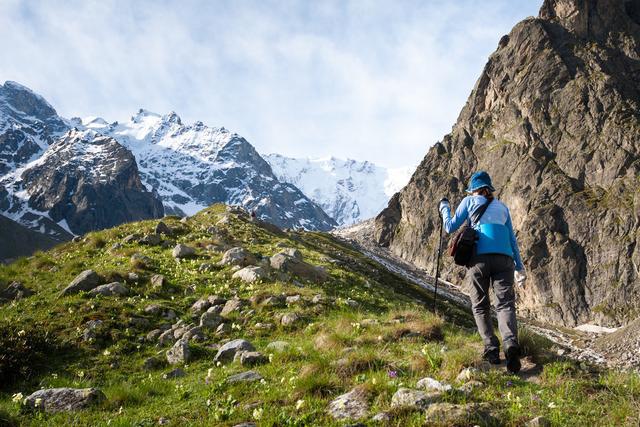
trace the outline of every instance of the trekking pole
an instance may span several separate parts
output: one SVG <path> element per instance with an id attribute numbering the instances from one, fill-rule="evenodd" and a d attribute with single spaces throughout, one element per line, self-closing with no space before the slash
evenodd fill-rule
<path id="1" fill-rule="evenodd" d="M 439 235 L 437 253 L 436 264 L 435 285 L 434 289 L 433 308 L 434 314 L 437 314 L 437 304 L 436 306 L 437 298 L 437 293 L 439 277 L 440 269 L 439 261 L 440 261 L 442 242 L 442 238 L 443 220 L 440 212 L 438 212 L 439 220 L 440 220 Z"/>

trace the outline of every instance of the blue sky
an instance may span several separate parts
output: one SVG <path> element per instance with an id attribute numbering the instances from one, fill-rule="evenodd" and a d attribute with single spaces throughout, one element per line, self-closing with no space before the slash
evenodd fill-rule
<path id="1" fill-rule="evenodd" d="M 110 121 L 125 120 L 141 107 L 160 113 L 176 111 L 185 122 L 200 120 L 211 126 L 222 126 L 243 135 L 263 153 L 275 152 L 295 157 L 348 157 L 392 167 L 417 165 L 431 145 L 449 132 L 491 52 L 496 48 L 499 39 L 523 18 L 537 14 L 542 0 L 304 1 L 195 0 L 111 1 L 0 0 L 0 80 L 15 80 L 44 95 L 64 117 L 99 115 Z"/>

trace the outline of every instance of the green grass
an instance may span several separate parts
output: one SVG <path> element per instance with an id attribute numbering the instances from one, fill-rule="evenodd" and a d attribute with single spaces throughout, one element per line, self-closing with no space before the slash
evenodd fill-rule
<path id="1" fill-rule="evenodd" d="M 232 269 L 215 265 L 223 255 L 203 249 L 221 240 L 206 231 L 225 215 L 225 206 L 215 205 L 183 224 L 173 217 L 164 221 L 178 231 L 170 239 L 199 248 L 197 258 L 176 262 L 169 249 L 130 243 L 111 250 L 129 234 L 150 234 L 158 221 L 135 222 L 85 236 L 81 242 L 69 243 L 0 268 L 0 282 L 18 280 L 36 292 L 35 296 L 0 307 L 0 329 L 14 337 L 17 330 L 34 337 L 49 336 L 56 347 L 35 346 L 33 356 L 44 356 L 46 362 L 0 386 L 0 425 L 86 425 L 135 426 L 156 425 L 162 416 L 173 425 L 231 425 L 252 420 L 263 426 L 340 425 L 325 413 L 330 400 L 358 386 L 366 390 L 371 405 L 370 414 L 390 410 L 393 426 L 424 425 L 424 416 L 421 412 L 391 409 L 391 398 L 399 387 L 414 387 L 418 379 L 429 376 L 458 386 L 457 375 L 463 367 L 480 366 L 481 345 L 469 313 L 451 304 L 440 305 L 438 317 L 430 312 L 431 296 L 376 264 L 326 233 L 271 233 L 240 217 L 232 216 L 228 224 L 217 226 L 232 244 L 242 246 L 258 255 L 272 256 L 283 246 L 299 248 L 308 262 L 325 267 L 330 277 L 326 283 L 316 284 L 295 278 L 267 280 L 250 285 L 231 279 Z M 522 329 L 520 333 L 526 353 L 545 366 L 533 381 L 495 371 L 474 374 L 484 385 L 467 394 L 455 391 L 444 394 L 443 401 L 460 404 L 489 402 L 492 415 L 503 425 L 519 425 L 542 414 L 558 425 L 638 425 L 640 400 L 640 380 L 636 374 L 601 371 L 556 358 L 548 352 L 548 342 Z M 163 359 L 166 348 L 143 340 L 147 332 L 159 323 L 172 323 L 144 313 L 145 306 L 155 302 L 173 310 L 186 322 L 194 322 L 189 307 L 200 297 L 216 294 L 229 298 L 234 295 L 247 299 L 258 294 L 265 296 L 279 294 L 299 294 L 308 301 L 317 294 L 334 299 L 334 303 L 288 307 L 247 306 L 255 312 L 233 317 L 233 329 L 223 338 L 208 333 L 206 341 L 192 345 L 194 360 L 184 367 L 185 377 L 169 380 L 162 379 L 171 366 L 145 371 L 142 362 L 151 355 Z M 99 387 L 108 397 L 102 405 L 73 413 L 49 414 L 25 411 L 12 397 L 17 392 L 26 396 L 38 388 L 61 387 Z M 228 376 L 248 369 L 236 363 L 217 367 L 212 361 L 216 351 L 208 347 L 224 338 L 247 338 L 272 361 L 254 368 L 265 380 L 249 384 L 229 384 L 225 380 Z M 108 278 L 123 280 L 133 291 L 132 296 L 91 298 L 84 294 L 62 297 L 58 294 L 80 271 L 89 268 Z M 276 324 L 279 314 L 296 310 L 304 320 L 287 329 Z M 97 319 L 104 321 L 93 342 L 82 341 L 85 322 Z M 283 353 L 267 354 L 267 343 L 278 340 L 288 341 L 292 346 Z M 164 274 L 169 286 L 153 290 L 149 281 L 152 274 Z M 151 258 L 150 265 L 132 264 L 131 257 L 136 252 Z M 132 325 L 131 318 L 147 318 L 150 327 Z M 271 330 L 256 329 L 256 323 L 274 323 Z M 138 282 L 127 279 L 130 271 L 140 275 Z M 214 266 L 206 271 L 199 268 L 204 262 Z M 347 304 L 348 299 L 357 301 L 355 309 Z"/>

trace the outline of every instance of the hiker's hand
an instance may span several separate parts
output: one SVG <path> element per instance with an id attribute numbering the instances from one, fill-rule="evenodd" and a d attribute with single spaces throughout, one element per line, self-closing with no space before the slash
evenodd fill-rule
<path id="1" fill-rule="evenodd" d="M 439 211 L 442 215 L 444 207 L 449 207 L 449 202 L 447 198 L 445 197 L 446 198 L 442 198 L 439 203 Z"/>
<path id="2" fill-rule="evenodd" d="M 527 278 L 526 272 L 524 269 L 519 271 L 515 271 L 515 279 L 516 285 L 521 288 L 524 284 Z"/>

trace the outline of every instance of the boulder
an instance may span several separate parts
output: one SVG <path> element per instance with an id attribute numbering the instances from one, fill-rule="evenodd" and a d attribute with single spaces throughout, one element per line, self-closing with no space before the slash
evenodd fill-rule
<path id="1" fill-rule="evenodd" d="M 218 362 L 225 363 L 233 361 L 236 353 L 243 351 L 255 351 L 255 347 L 249 342 L 243 339 L 235 339 L 223 345 L 218 351 L 214 358 L 214 362 Z"/>
<path id="2" fill-rule="evenodd" d="M 95 271 L 91 270 L 85 270 L 74 278 L 72 282 L 62 291 L 62 295 L 69 295 L 83 291 L 89 291 L 95 288 L 100 285 L 101 281 L 100 277 Z"/>
<path id="3" fill-rule="evenodd" d="M 241 269 L 235 272 L 232 276 L 232 278 L 241 280 L 245 282 L 252 283 L 260 280 L 267 277 L 267 273 L 262 267 L 254 266 L 250 266 Z"/>
<path id="4" fill-rule="evenodd" d="M 225 303 L 224 307 L 221 312 L 220 315 L 224 317 L 227 316 L 232 313 L 235 312 L 239 311 L 242 306 L 244 305 L 242 301 L 238 298 L 234 298 L 229 300 Z"/>
<path id="5" fill-rule="evenodd" d="M 223 321 L 221 317 L 217 313 L 213 312 L 206 312 L 201 315 L 200 320 L 200 324 L 199 322 L 201 328 L 210 329 L 216 329 Z"/>
<path id="6" fill-rule="evenodd" d="M 188 363 L 191 359 L 191 352 L 187 341 L 182 339 L 181 339 L 176 342 L 172 348 L 167 351 L 166 355 L 168 363 L 173 365 L 177 364 Z"/>
<path id="7" fill-rule="evenodd" d="M 392 395 L 391 407 L 399 407 L 420 410 L 424 410 L 432 403 L 438 400 L 441 396 L 441 392 L 432 392 L 428 393 L 423 391 L 404 388 L 399 388 L 393 396 Z"/>
<path id="8" fill-rule="evenodd" d="M 200 299 L 194 303 L 191 307 L 191 310 L 196 313 L 200 313 L 206 311 L 211 305 L 210 301 L 207 299 Z"/>
<path id="9" fill-rule="evenodd" d="M 93 388 L 78 389 L 68 388 L 54 388 L 52 389 L 45 389 L 34 392 L 25 399 L 25 405 L 30 408 L 40 410 L 51 413 L 79 410 L 100 403 L 107 398 L 101 390 Z"/>
<path id="10" fill-rule="evenodd" d="M 195 255 L 196 253 L 195 249 L 189 246 L 181 244 L 177 244 L 173 249 L 172 254 L 173 257 L 178 259 L 191 257 Z"/>
<path id="11" fill-rule="evenodd" d="M 175 332 L 171 329 L 170 329 L 166 331 L 162 332 L 158 338 L 158 342 L 161 346 L 162 345 L 173 343 L 175 342 L 174 333 Z"/>
<path id="12" fill-rule="evenodd" d="M 247 382 L 252 382 L 259 381 L 264 378 L 258 373 L 254 371 L 248 371 L 229 376 L 226 380 L 228 383 Z"/>
<path id="13" fill-rule="evenodd" d="M 253 366 L 266 363 L 269 359 L 259 352 L 253 351 L 245 351 L 240 353 L 239 361 L 242 366 Z"/>
<path id="14" fill-rule="evenodd" d="M 256 263 L 256 259 L 255 256 L 245 249 L 241 247 L 235 247 L 226 251 L 223 255 L 222 259 L 219 264 L 222 265 L 236 265 L 241 267 L 245 267 Z"/>
<path id="15" fill-rule="evenodd" d="M 101 285 L 88 292 L 92 296 L 102 295 L 105 296 L 124 296 L 129 294 L 130 292 L 129 288 L 118 282 L 115 282 L 107 284 Z"/>
<path id="16" fill-rule="evenodd" d="M 0 303 L 8 301 L 12 301 L 21 299 L 30 296 L 34 294 L 34 292 L 24 286 L 22 283 L 13 281 L 4 289 L 0 290 Z"/>
<path id="17" fill-rule="evenodd" d="M 473 403 L 467 404 L 455 404 L 440 402 L 430 404 L 426 410 L 425 415 L 425 420 L 427 425 L 498 425 L 497 420 L 490 415 L 486 404 L 477 404 Z"/>
<path id="18" fill-rule="evenodd" d="M 155 229 L 155 233 L 159 235 L 162 234 L 167 235 L 171 235 L 173 234 L 173 230 L 167 225 L 162 221 L 161 221 L 156 225 Z"/>
<path id="19" fill-rule="evenodd" d="M 162 241 L 161 236 L 157 234 L 150 234 L 143 237 L 138 241 L 140 244 L 153 246 L 160 245 Z"/>
<path id="20" fill-rule="evenodd" d="M 314 266 L 285 253 L 278 253 L 270 258 L 270 265 L 273 269 L 287 273 L 293 274 L 303 279 L 318 283 L 321 283 L 327 280 L 328 276 L 324 268 Z"/>
<path id="21" fill-rule="evenodd" d="M 301 319 L 299 315 L 296 313 L 291 312 L 293 313 L 284 313 L 280 319 L 280 322 L 282 326 L 288 327 L 293 325 Z"/>
<path id="22" fill-rule="evenodd" d="M 166 282 L 166 277 L 160 274 L 153 274 L 155 275 L 151 276 L 150 281 L 152 288 L 157 290 L 161 289 L 165 286 Z"/>
<path id="23" fill-rule="evenodd" d="M 357 420 L 367 416 L 369 409 L 368 396 L 365 390 L 359 388 L 355 388 L 347 393 L 340 395 L 330 402 L 328 410 L 329 415 L 335 419 L 340 420 Z"/>

